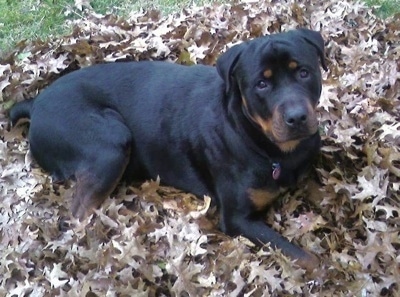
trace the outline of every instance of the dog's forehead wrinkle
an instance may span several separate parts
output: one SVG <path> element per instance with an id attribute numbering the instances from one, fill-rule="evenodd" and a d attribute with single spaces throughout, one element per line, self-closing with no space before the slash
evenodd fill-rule
<path id="1" fill-rule="evenodd" d="M 284 67 L 287 68 L 289 63 L 292 61 L 299 63 L 300 57 L 294 54 L 293 50 L 288 42 L 281 40 L 276 40 L 271 37 L 270 38 L 261 43 L 257 43 L 249 44 L 250 46 L 246 48 L 246 56 L 256 52 L 261 54 L 253 56 L 258 58 L 251 61 L 247 60 L 240 63 L 241 64 L 238 68 L 237 74 L 240 79 L 241 75 L 241 72 L 246 70 L 247 75 L 243 80 L 248 82 L 259 79 L 261 74 L 262 76 L 266 70 L 271 70 L 275 73 L 275 71 L 280 69 Z M 251 77 L 249 74 L 251 68 Z M 262 65 L 262 68 L 259 67 Z"/>
<path id="2" fill-rule="evenodd" d="M 262 57 L 262 64 L 263 64 L 265 68 L 276 68 L 287 67 L 287 66 L 290 61 L 295 61 L 297 62 L 301 59 L 290 52 L 286 51 L 281 52 L 279 51 L 277 52 L 266 52 Z"/>
<path id="3" fill-rule="evenodd" d="M 290 39 L 284 38 L 281 36 L 274 36 L 270 38 L 269 42 L 265 43 L 261 51 L 263 61 L 274 61 L 287 64 L 290 60 L 294 60 L 297 62 L 308 60 L 304 57 L 313 55 L 317 56 L 318 54 L 315 48 L 304 40 L 304 39 L 294 35 Z"/>

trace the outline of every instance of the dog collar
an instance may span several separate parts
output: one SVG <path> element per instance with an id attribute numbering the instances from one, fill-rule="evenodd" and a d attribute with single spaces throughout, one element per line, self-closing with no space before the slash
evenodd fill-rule
<path id="1" fill-rule="evenodd" d="M 281 167 L 279 163 L 272 163 L 272 177 L 275 181 L 276 180 L 280 177 L 281 171 Z"/>

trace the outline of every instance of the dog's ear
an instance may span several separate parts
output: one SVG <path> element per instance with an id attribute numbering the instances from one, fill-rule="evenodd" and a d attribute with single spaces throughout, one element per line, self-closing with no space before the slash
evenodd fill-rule
<path id="1" fill-rule="evenodd" d="M 236 65 L 239 58 L 245 46 L 245 43 L 241 43 L 230 48 L 218 58 L 216 65 L 217 70 L 219 74 L 224 81 L 226 85 L 226 92 L 230 92 L 229 91 L 233 84 L 232 77 L 233 70 Z"/>
<path id="2" fill-rule="evenodd" d="M 328 69 L 326 65 L 324 50 L 324 41 L 320 33 L 319 32 L 303 28 L 297 30 L 298 34 L 305 39 L 305 41 L 309 43 L 316 48 L 320 57 L 321 64 L 323 69 L 327 72 Z"/>

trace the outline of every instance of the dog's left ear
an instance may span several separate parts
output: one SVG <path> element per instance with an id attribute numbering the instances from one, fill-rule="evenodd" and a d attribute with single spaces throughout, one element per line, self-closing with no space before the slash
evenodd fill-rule
<path id="1" fill-rule="evenodd" d="M 326 72 L 328 69 L 326 65 L 324 50 L 324 41 L 320 33 L 319 32 L 303 28 L 297 30 L 298 34 L 302 37 L 309 43 L 317 49 L 320 59 L 322 67 Z"/>
<path id="2" fill-rule="evenodd" d="M 228 92 L 232 86 L 233 83 L 232 78 L 232 73 L 235 66 L 245 46 L 246 46 L 245 43 L 241 43 L 230 48 L 218 58 L 216 65 L 217 70 L 219 74 L 224 81 L 226 85 L 226 92 Z"/>

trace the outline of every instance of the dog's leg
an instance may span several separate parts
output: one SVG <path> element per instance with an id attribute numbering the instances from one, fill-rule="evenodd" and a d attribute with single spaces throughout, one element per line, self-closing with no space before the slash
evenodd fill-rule
<path id="1" fill-rule="evenodd" d="M 90 106 L 82 105 L 82 113 L 67 111 L 73 107 L 68 106 L 63 108 L 55 109 L 49 112 L 42 106 L 38 106 L 31 121 L 29 135 L 31 152 L 38 163 L 42 167 L 58 180 L 66 180 L 72 178 L 76 180 L 75 190 L 72 205 L 72 214 L 79 219 L 84 218 L 92 208 L 97 207 L 107 198 L 114 189 L 122 176 L 129 161 L 132 141 L 132 135 L 119 113 L 110 108 L 96 109 Z M 84 101 L 85 97 L 80 99 Z"/>
<path id="2" fill-rule="evenodd" d="M 99 207 L 102 203 L 111 193 L 115 188 L 122 176 L 129 161 L 129 149 L 122 150 L 115 147 L 110 147 L 110 145 L 106 148 L 107 144 L 99 144 L 99 151 L 101 151 L 97 157 L 95 157 L 90 166 L 83 171 L 76 173 L 76 179 L 75 192 L 73 198 L 71 210 L 74 217 L 81 219 L 85 218 L 92 210 Z"/>
<path id="3" fill-rule="evenodd" d="M 256 215 L 250 205 L 250 198 L 245 194 L 237 196 L 240 193 L 232 194 L 232 195 L 220 197 L 221 205 L 220 204 L 221 214 L 220 223 L 222 231 L 227 234 L 233 236 L 243 235 L 256 244 L 261 245 L 270 244 L 272 248 L 279 249 L 287 256 L 296 261 L 299 266 L 311 272 L 320 265 L 318 257 L 291 243 L 285 238 L 267 225 L 259 215 Z M 232 197 L 236 197 L 238 197 L 236 203 L 232 201 Z"/>
<path id="4" fill-rule="evenodd" d="M 76 179 L 75 191 L 71 210 L 73 215 L 81 220 L 88 215 L 92 209 L 99 207 L 115 188 L 123 175 L 129 162 L 132 143 L 132 138 L 130 130 L 126 127 L 118 113 L 112 110 L 104 110 L 95 123 L 85 129 L 91 129 L 91 139 L 80 148 L 81 152 L 81 156 L 77 167 L 74 174 Z"/>
<path id="5" fill-rule="evenodd" d="M 310 272 L 319 266 L 319 258 L 296 245 L 291 243 L 285 238 L 274 230 L 266 225 L 263 221 L 254 219 L 239 217 L 234 220 L 230 219 L 228 224 L 225 218 L 224 227 L 224 232 L 231 235 L 243 235 L 258 245 L 270 244 L 272 248 L 279 249 L 287 256 L 296 261 L 299 266 Z"/>

